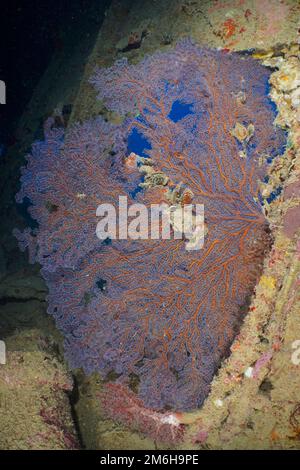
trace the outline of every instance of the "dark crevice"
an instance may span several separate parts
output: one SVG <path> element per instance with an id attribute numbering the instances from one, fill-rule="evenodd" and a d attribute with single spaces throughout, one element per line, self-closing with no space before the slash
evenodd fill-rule
<path id="1" fill-rule="evenodd" d="M 85 449 L 84 441 L 83 438 L 80 427 L 79 420 L 76 410 L 76 405 L 79 400 L 79 389 L 78 382 L 76 377 L 73 373 L 72 375 L 73 381 L 73 388 L 71 392 L 68 392 L 68 396 L 70 405 L 71 415 L 79 444 L 81 449 Z"/>
<path id="2" fill-rule="evenodd" d="M 10 303 L 25 303 L 29 302 L 36 301 L 43 303 L 46 303 L 46 301 L 41 299 L 37 297 L 19 298 L 12 297 L 8 296 L 5 296 L 0 298 L 0 306 L 3 306 Z"/>

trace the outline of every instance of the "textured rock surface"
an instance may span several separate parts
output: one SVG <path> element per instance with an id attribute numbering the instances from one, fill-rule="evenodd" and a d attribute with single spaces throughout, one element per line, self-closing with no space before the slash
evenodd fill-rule
<path id="1" fill-rule="evenodd" d="M 6 364 L 0 365 L 0 419 L 1 423 L 0 444 L 0 449 L 75 449 L 79 447 L 78 439 L 71 412 L 69 396 L 73 388 L 73 379 L 66 369 L 60 352 L 61 338 L 55 329 L 50 317 L 45 314 L 45 303 L 37 300 L 29 300 L 25 302 L 10 301 L 1 305 L 1 317 L 0 338 L 6 343 Z"/>

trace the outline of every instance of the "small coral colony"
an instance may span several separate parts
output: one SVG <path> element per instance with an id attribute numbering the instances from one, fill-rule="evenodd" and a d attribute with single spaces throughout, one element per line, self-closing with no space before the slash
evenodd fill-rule
<path id="1" fill-rule="evenodd" d="M 209 391 L 211 381 L 222 360 L 227 354 L 240 325 L 261 269 L 263 255 L 270 247 L 270 237 L 258 185 L 266 173 L 266 165 L 284 146 L 285 134 L 273 125 L 275 114 L 274 105 L 268 97 L 268 70 L 253 59 L 238 54 L 200 48 L 189 40 L 183 40 L 167 52 L 158 52 L 131 66 L 124 58 L 109 68 L 98 68 L 90 79 L 106 109 L 120 115 L 116 125 L 100 116 L 65 128 L 56 126 L 50 117 L 44 125 L 44 140 L 35 142 L 22 173 L 18 202 L 30 201 L 28 211 L 35 224 L 23 231 L 15 230 L 21 249 L 28 248 L 31 262 L 38 262 L 49 289 L 48 310 L 65 337 L 65 355 L 71 367 L 82 367 L 86 373 L 99 372 L 105 383 L 119 388 L 116 399 L 121 407 L 131 400 L 140 407 L 157 412 L 193 410 L 202 404 Z M 100 203 L 118 204 L 119 196 L 126 196 L 129 203 L 205 204 L 205 240 L 202 250 L 189 252 L 183 239 L 107 239 L 100 242 L 95 233 L 97 222 L 96 209 Z M 115 398 L 111 396 L 109 402 L 111 409 Z"/>

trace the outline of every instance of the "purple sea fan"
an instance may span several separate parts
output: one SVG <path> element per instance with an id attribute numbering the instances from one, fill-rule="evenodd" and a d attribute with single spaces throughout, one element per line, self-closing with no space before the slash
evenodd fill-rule
<path id="1" fill-rule="evenodd" d="M 51 118 L 46 121 L 44 128 L 45 140 L 33 143 L 31 154 L 27 156 L 27 166 L 22 168 L 21 189 L 15 198 L 21 203 L 26 196 L 30 201 L 29 214 L 39 225 L 36 259 L 47 271 L 54 272 L 60 267 L 75 269 L 79 261 L 87 255 L 99 243 L 95 235 L 96 220 L 96 209 L 100 202 L 113 203 L 117 202 L 117 195 L 127 194 L 116 177 L 117 171 L 111 164 L 115 163 L 118 167 L 120 156 L 125 153 L 126 143 L 120 129 L 100 118 L 88 121 L 81 125 L 77 124 L 73 126 L 68 135 L 64 136 L 64 131 L 53 127 L 54 122 Z M 23 248 L 36 242 L 35 231 L 27 230 L 20 236 Z M 107 157 L 111 161 L 107 165 Z M 109 156 L 113 153 L 114 157 Z"/>
<path id="2" fill-rule="evenodd" d="M 44 142 L 35 143 L 22 177 L 22 188 L 17 200 L 26 196 L 32 203 L 30 214 L 40 225 L 35 233 L 36 255 L 49 288 L 49 311 L 64 334 L 66 355 L 72 367 L 82 367 L 87 373 L 98 371 L 107 381 L 113 377 L 121 387 L 135 391 L 146 407 L 156 410 L 191 410 L 201 405 L 208 393 L 211 381 L 237 332 L 261 269 L 262 256 L 271 243 L 259 200 L 258 181 L 265 172 L 265 165 L 259 165 L 259 158 L 267 155 L 272 159 L 284 144 L 284 134 L 273 127 L 274 109 L 267 95 L 268 71 L 252 59 L 222 52 L 202 49 L 188 41 L 182 41 L 170 52 L 153 54 L 135 66 L 122 61 L 107 69 L 98 69 L 92 79 L 105 106 L 124 115 L 124 122 L 117 127 L 98 118 L 73 126 L 65 137 L 48 122 Z M 132 151 L 149 156 L 156 170 L 170 177 L 169 190 L 180 183 L 193 194 L 193 203 L 204 203 L 208 233 L 202 251 L 186 251 L 184 240 L 114 240 L 101 243 L 96 236 L 96 209 L 100 202 L 117 204 L 119 195 L 128 195 L 128 203 L 136 201 L 148 204 L 161 198 L 162 188 L 137 190 L 140 176 L 137 170 L 130 173 L 124 163 L 126 156 Z M 24 249 L 28 233 L 20 236 Z"/>

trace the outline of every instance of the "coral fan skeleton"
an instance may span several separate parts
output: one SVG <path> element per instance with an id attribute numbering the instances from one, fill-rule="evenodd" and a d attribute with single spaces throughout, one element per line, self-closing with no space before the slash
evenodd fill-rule
<path id="1" fill-rule="evenodd" d="M 284 133 L 273 126 L 274 108 L 267 95 L 269 71 L 249 57 L 202 49 L 185 39 L 170 51 L 153 54 L 134 66 L 122 59 L 110 67 L 96 70 L 91 80 L 105 106 L 123 117 L 122 125 L 114 125 L 98 117 L 72 127 L 65 134 L 62 128 L 55 129 L 51 120 L 46 121 L 44 142 L 35 142 L 22 175 L 22 187 L 16 198 L 21 203 L 25 197 L 32 201 L 28 211 L 38 224 L 38 229 L 16 232 L 21 248 L 29 248 L 32 261 L 38 261 L 49 288 L 49 310 L 65 337 L 65 353 L 71 367 L 82 367 L 87 374 L 97 370 L 106 381 L 114 381 L 119 388 L 118 404 L 123 390 L 124 397 L 132 396 L 131 403 L 165 413 L 169 410 L 190 410 L 200 406 L 208 394 L 212 378 L 226 355 L 243 318 L 260 271 L 264 251 L 269 249 L 270 239 L 259 196 L 259 180 L 265 175 L 267 158 L 274 158 L 284 144 Z M 141 202 L 145 204 L 167 202 L 173 199 L 205 205 L 207 232 L 203 250 L 195 252 L 185 250 L 184 240 L 106 240 L 101 243 L 95 235 L 97 205 L 101 203 L 117 204 L 119 195 L 127 196 L 129 203 Z M 134 134 L 146 144 L 140 152 L 128 144 Z M 132 152 L 139 153 L 144 160 L 143 172 L 140 163 L 127 159 Z M 181 109 L 181 117 L 175 116 L 176 107 Z M 154 171 L 144 170 L 148 163 Z"/>

